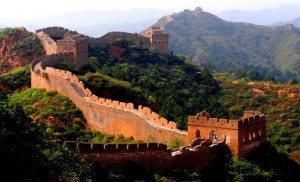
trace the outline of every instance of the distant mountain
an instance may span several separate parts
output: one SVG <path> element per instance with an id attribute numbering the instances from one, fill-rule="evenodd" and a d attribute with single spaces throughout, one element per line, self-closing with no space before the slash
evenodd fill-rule
<path id="1" fill-rule="evenodd" d="M 219 18 L 216 16 L 206 12 L 185 10 L 185 11 L 161 18 L 155 26 L 164 26 L 165 31 L 170 34 L 170 48 L 177 54 L 182 54 L 190 57 L 196 63 L 218 71 L 227 72 L 249 72 L 257 78 L 253 79 L 274 78 L 280 81 L 286 81 L 292 79 L 300 80 L 300 31 L 297 27 L 291 30 L 286 30 L 283 26 L 279 27 L 273 27 L 261 26 L 245 23 L 238 23 L 228 22 Z"/>
<path id="2" fill-rule="evenodd" d="M 48 17 L 33 21 L 16 20 L 12 20 L 0 19 L 0 25 L 4 27 L 10 27 L 23 26 L 27 29 L 31 31 L 42 28 L 52 26 L 58 26 L 65 27 L 69 29 L 76 30 L 82 33 L 90 36 L 95 35 L 100 36 L 108 32 L 119 30 L 124 26 L 123 30 L 128 30 L 128 32 L 139 32 L 142 25 L 146 25 L 143 28 L 147 27 L 152 24 L 156 21 L 161 17 L 170 14 L 169 11 L 153 9 L 133 9 L 128 11 L 113 10 L 107 11 L 93 11 L 89 10 L 81 11 L 68 12 L 54 16 Z"/>
<path id="3" fill-rule="evenodd" d="M 293 24 L 293 26 L 298 27 L 300 28 L 300 15 L 298 18 L 288 21 L 284 22 L 280 21 L 282 22 L 278 22 L 272 25 L 273 26 L 281 26 L 286 24 L 289 23 Z"/>
<path id="4" fill-rule="evenodd" d="M 157 19 L 145 20 L 145 21 L 130 23 L 126 23 L 106 24 L 100 24 L 92 26 L 81 27 L 77 27 L 76 30 L 77 32 L 93 37 L 98 37 L 102 36 L 108 32 L 118 31 L 132 33 L 138 33 L 145 29 L 145 28 L 150 26 L 155 23 L 158 19 L 157 17 Z"/>
<path id="5" fill-rule="evenodd" d="M 274 9 L 266 9 L 255 11 L 245 11 L 235 10 L 225 11 L 221 13 L 217 14 L 217 16 L 225 20 L 235 22 L 245 22 L 260 25 L 268 25 L 273 24 L 277 22 L 283 22 L 287 21 L 300 17 L 300 6 L 292 5 L 284 5 Z"/>

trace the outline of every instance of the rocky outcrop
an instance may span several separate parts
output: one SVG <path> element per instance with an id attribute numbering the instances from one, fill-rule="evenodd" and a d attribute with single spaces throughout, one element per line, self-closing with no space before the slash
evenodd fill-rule
<path id="1" fill-rule="evenodd" d="M 40 46 L 39 48 L 39 41 L 37 37 L 33 34 L 29 32 L 23 27 L 19 27 L 17 28 L 9 28 L 9 30 L 5 32 L 2 32 L 3 36 L 4 37 L 0 37 L 0 74 L 3 73 L 8 72 L 16 68 L 28 65 L 34 60 L 44 54 L 44 49 Z"/>

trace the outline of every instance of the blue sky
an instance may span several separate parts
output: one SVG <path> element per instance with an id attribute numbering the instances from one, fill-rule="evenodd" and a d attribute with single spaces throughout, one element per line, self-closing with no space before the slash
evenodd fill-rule
<path id="1" fill-rule="evenodd" d="M 31 20 L 38 19 L 71 11 L 86 10 L 90 10 L 107 11 L 113 9 L 123 10 L 124 11 L 136 8 L 150 8 L 166 10 L 173 12 L 179 12 L 185 9 L 194 9 L 198 6 L 202 7 L 204 11 L 215 13 L 227 10 L 237 9 L 242 10 L 255 10 L 278 7 L 284 4 L 296 5 L 300 5 L 300 0 L 53 0 L 49 1 L 37 0 L 6 0 L 0 2 L 1 9 L 0 14 L 0 19 L 20 19 Z"/>

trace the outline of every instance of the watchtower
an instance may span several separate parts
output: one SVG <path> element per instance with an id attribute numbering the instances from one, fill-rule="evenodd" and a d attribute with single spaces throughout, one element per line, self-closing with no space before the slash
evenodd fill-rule
<path id="1" fill-rule="evenodd" d="M 205 112 L 201 112 L 194 116 L 188 116 L 188 139 L 190 143 L 195 137 L 196 130 L 200 131 L 200 137 L 207 139 L 211 139 L 213 142 L 224 141 L 224 140 L 231 150 L 233 155 L 238 157 L 242 157 L 248 155 L 253 149 L 257 148 L 266 142 L 266 124 L 265 115 L 255 111 L 245 111 L 242 119 L 236 120 L 231 120 L 214 118 L 210 118 L 209 113 Z"/>
<path id="2" fill-rule="evenodd" d="M 159 52 L 163 54 L 169 54 L 169 34 L 162 31 L 164 30 L 160 27 L 152 27 L 150 28 L 149 28 L 143 33 L 142 34 L 144 37 L 149 38 L 150 42 L 152 48 L 154 48 Z"/>
<path id="3" fill-rule="evenodd" d="M 66 53 L 71 52 L 72 58 L 71 57 L 71 62 L 74 66 L 78 67 L 82 67 L 86 65 L 87 65 L 88 59 L 88 44 L 87 39 L 83 38 L 80 34 L 71 34 L 67 33 L 62 39 L 57 41 L 57 53 Z"/>
<path id="4" fill-rule="evenodd" d="M 57 54 L 70 53 L 71 59 L 71 64 L 79 68 L 84 66 L 88 64 L 88 42 L 86 38 L 80 34 L 76 33 L 78 32 L 68 30 L 60 27 L 48 27 L 50 28 L 41 29 L 37 30 L 37 35 L 41 41 L 45 50 L 47 55 Z"/>

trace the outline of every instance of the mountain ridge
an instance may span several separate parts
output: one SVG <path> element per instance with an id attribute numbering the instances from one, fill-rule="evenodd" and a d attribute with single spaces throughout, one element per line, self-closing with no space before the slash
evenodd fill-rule
<path id="1" fill-rule="evenodd" d="M 216 70 L 223 72 L 236 72 L 237 70 L 248 71 L 252 70 L 261 75 L 261 77 L 285 82 L 290 79 L 295 79 L 300 80 L 300 58 L 298 46 L 300 37 L 300 29 L 296 28 L 288 29 L 284 26 L 276 27 L 271 27 L 246 23 L 229 22 L 222 19 L 217 16 L 207 12 L 201 12 L 189 10 L 171 15 L 172 21 L 166 21 L 167 17 L 161 18 L 154 26 L 163 26 L 166 32 L 170 33 L 170 48 L 177 54 L 182 54 L 192 59 L 197 64 Z"/>

